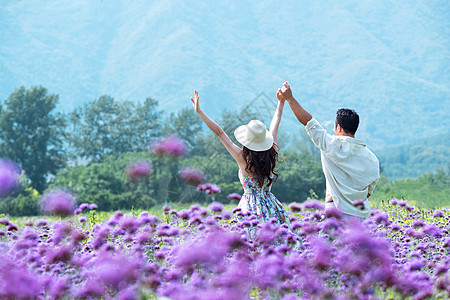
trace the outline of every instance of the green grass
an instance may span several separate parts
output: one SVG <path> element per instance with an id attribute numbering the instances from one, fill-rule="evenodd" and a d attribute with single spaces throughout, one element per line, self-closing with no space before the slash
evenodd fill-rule
<path id="1" fill-rule="evenodd" d="M 391 182 L 384 182 L 383 178 L 376 188 L 372 201 L 378 204 L 383 200 L 385 201 L 394 198 L 401 199 L 405 199 L 413 203 L 420 208 L 431 208 L 450 207 L 450 180 L 449 175 L 443 172 L 440 172 L 436 174 L 425 174 L 416 179 L 403 179 Z"/>

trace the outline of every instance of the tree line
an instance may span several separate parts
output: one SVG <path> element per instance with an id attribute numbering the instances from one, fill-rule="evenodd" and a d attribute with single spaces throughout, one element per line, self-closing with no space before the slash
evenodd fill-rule
<path id="1" fill-rule="evenodd" d="M 424 139 L 420 139 L 410 144 L 394 147 L 383 150 L 376 153 L 383 165 L 383 171 L 385 175 L 391 179 L 398 179 L 407 177 L 412 178 L 416 178 L 425 173 L 434 172 L 435 174 L 438 168 L 445 172 L 450 172 L 450 132 Z"/>
<path id="2" fill-rule="evenodd" d="M 165 203 L 182 203 L 211 201 L 214 196 L 215 201 L 228 202 L 227 195 L 234 192 L 241 193 L 242 188 L 238 180 L 236 164 L 220 143 L 216 136 L 204 128 L 200 119 L 190 107 L 169 114 L 163 111 L 156 100 L 148 98 L 141 102 L 119 101 L 108 95 L 86 102 L 67 114 L 56 110 L 59 99 L 58 95 L 49 93 L 46 88 L 40 86 L 28 88 L 22 87 L 15 90 L 0 106 L 0 156 L 9 158 L 19 164 L 25 174 L 26 181 L 19 193 L 0 201 L 0 213 L 8 213 L 12 215 L 35 215 L 39 213 L 38 201 L 40 196 L 47 190 L 57 187 L 68 188 L 76 193 L 79 202 L 97 203 L 99 208 L 105 210 L 146 208 Z M 299 132 L 298 137 L 290 139 L 285 133 L 285 146 L 281 146 L 280 155 L 286 159 L 280 166 L 280 180 L 272 186 L 274 194 L 283 202 L 301 202 L 310 197 L 324 197 L 325 182 L 317 152 L 310 146 L 295 147 L 295 141 L 302 136 Z M 196 168 L 206 173 L 206 180 L 219 186 L 223 192 L 212 196 L 197 192 L 194 187 L 181 181 L 177 173 L 184 166 Z M 184 141 L 188 149 L 187 155 L 178 158 L 161 157 L 148 150 L 151 143 L 168 135 L 176 135 Z M 219 121 L 231 138 L 234 128 L 252 119 L 258 119 L 258 111 L 245 110 L 240 112 L 224 111 Z M 129 162 L 145 158 L 153 164 L 153 172 L 147 177 L 135 182 L 128 181 L 124 173 Z"/>

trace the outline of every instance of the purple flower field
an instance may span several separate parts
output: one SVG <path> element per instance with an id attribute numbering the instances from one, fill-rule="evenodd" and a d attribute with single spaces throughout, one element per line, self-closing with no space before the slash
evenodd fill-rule
<path id="1" fill-rule="evenodd" d="M 155 216 L 143 211 L 138 215 L 116 212 L 102 218 L 102 213 L 87 209 L 86 202 L 76 215 L 62 219 L 45 218 L 0 219 L 0 298 L 21 299 L 112 299 L 156 299 L 166 297 L 170 299 L 419 299 L 450 297 L 450 245 L 449 228 L 450 210 L 421 210 L 402 200 L 394 200 L 373 211 L 370 217 L 362 223 L 342 218 L 338 211 L 331 211 L 325 217 L 316 201 L 291 205 L 291 227 L 275 225 L 271 223 L 259 224 L 255 216 L 244 215 L 236 208 L 233 213 L 217 203 L 204 207 L 193 205 L 187 209 L 177 210 L 167 207 Z"/>

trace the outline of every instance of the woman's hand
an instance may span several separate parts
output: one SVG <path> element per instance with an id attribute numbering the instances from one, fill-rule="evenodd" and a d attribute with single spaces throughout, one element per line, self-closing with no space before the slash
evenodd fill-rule
<path id="1" fill-rule="evenodd" d="M 199 113 L 201 111 L 199 103 L 199 98 L 198 91 L 196 90 L 194 90 L 194 95 L 195 99 L 191 97 L 191 100 L 193 104 L 193 106 L 196 112 Z"/>
<path id="2" fill-rule="evenodd" d="M 276 93 L 276 95 L 277 99 L 281 102 L 284 102 L 286 100 L 281 93 L 281 89 L 278 89 Z"/>

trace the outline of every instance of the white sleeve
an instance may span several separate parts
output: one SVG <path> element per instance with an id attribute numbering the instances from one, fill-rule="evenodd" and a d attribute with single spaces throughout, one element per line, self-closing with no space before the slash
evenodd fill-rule
<path id="1" fill-rule="evenodd" d="M 327 133 L 327 132 L 319 123 L 316 119 L 312 118 L 306 125 L 305 128 L 307 133 L 310 137 L 314 144 L 322 151 L 327 152 L 333 141 L 333 139 L 331 135 Z"/>

